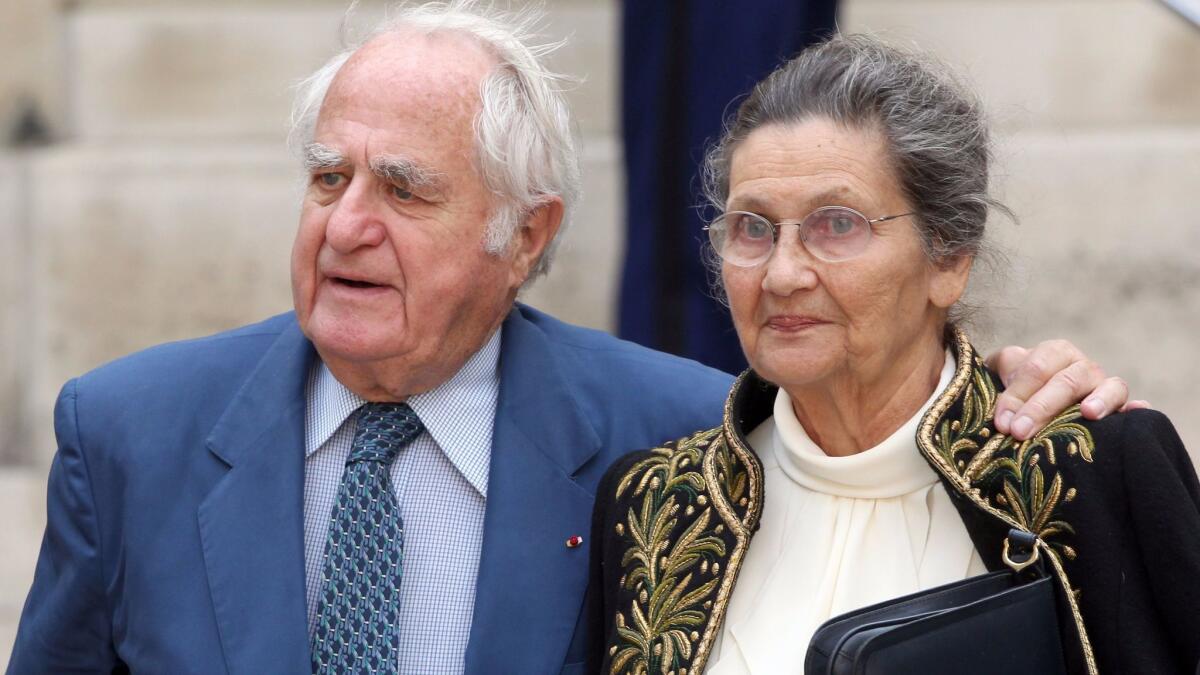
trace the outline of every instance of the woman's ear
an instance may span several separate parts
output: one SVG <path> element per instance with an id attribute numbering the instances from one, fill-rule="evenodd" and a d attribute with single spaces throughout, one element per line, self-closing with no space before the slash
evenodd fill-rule
<path id="1" fill-rule="evenodd" d="M 965 291 L 974 259 L 973 255 L 961 255 L 933 264 L 930 281 L 929 300 L 934 306 L 944 309 L 948 309 L 960 299 Z"/>

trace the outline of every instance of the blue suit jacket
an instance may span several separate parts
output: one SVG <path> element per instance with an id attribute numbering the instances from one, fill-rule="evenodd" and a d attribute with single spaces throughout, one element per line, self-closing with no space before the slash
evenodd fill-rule
<path id="1" fill-rule="evenodd" d="M 110 364 L 66 384 L 54 412 L 59 447 L 50 472 L 47 527 L 32 589 L 24 606 L 9 673 L 109 672 L 262 674 L 311 672 L 306 622 L 302 510 L 304 458 L 305 379 L 316 353 L 289 313 L 242 329 L 198 340 L 160 346 Z M 716 424 L 731 378 L 726 374 L 563 323 L 519 304 L 504 322 L 500 388 L 474 617 L 465 665 L 468 673 L 580 673 L 590 638 L 583 610 L 590 544 L 568 549 L 567 537 L 588 534 L 595 486 L 608 464 L 622 454 Z"/>

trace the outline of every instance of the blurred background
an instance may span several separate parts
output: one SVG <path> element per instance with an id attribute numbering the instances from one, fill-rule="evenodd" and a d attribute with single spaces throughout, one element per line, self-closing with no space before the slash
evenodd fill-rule
<path id="1" fill-rule="evenodd" d="M 1083 0 L 660 0 L 546 0 L 546 37 L 568 41 L 552 58 L 556 69 L 582 79 L 569 93 L 581 137 L 585 196 L 550 277 L 530 289 L 523 300 L 569 321 L 592 326 L 735 370 L 741 361 L 731 334 L 699 343 L 692 329 L 721 312 L 705 297 L 706 279 L 694 261 L 700 238 L 693 166 L 731 98 L 834 21 L 843 31 L 870 31 L 939 54 L 967 77 L 985 99 L 997 139 L 996 192 L 1020 218 L 990 227 L 1010 261 L 975 279 L 975 301 L 985 308 L 973 334 L 981 349 L 1066 336 L 1173 419 L 1194 457 L 1200 457 L 1200 356 L 1200 207 L 1200 30 L 1187 18 L 1189 1 Z M 299 174 L 284 145 L 291 84 L 320 65 L 340 44 L 345 3 L 336 0 L 14 0 L 0 5 L 0 523 L 0 670 L 5 666 L 44 525 L 45 476 L 54 448 L 51 413 L 56 391 L 66 380 L 120 355 L 163 341 L 212 333 L 290 309 L 288 255 L 298 210 Z M 365 1 L 349 25 L 367 25 L 384 11 L 383 2 Z"/>

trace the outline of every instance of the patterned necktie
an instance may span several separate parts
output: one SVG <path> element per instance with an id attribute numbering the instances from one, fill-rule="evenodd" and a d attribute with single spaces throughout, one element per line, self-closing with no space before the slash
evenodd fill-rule
<path id="1" fill-rule="evenodd" d="M 313 674 L 320 675 L 350 673 L 396 673 L 398 659 L 399 592 L 403 552 L 403 526 L 398 505 L 390 488 L 389 470 L 400 450 L 422 432 L 422 422 L 407 404 L 367 403 L 360 408 L 357 430 L 333 508 L 325 550 L 325 563 L 312 650 Z"/>

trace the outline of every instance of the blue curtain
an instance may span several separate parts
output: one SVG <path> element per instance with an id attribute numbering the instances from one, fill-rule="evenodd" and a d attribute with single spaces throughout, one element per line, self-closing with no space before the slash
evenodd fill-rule
<path id="1" fill-rule="evenodd" d="M 619 334 L 625 339 L 697 360 L 734 374 L 746 366 L 726 309 L 715 300 L 701 258 L 704 238 L 698 170 L 706 145 L 719 136 L 724 115 L 732 112 L 751 86 L 784 60 L 833 31 L 837 0 L 624 0 L 622 22 L 622 128 L 625 151 L 627 244 L 620 291 Z"/>

